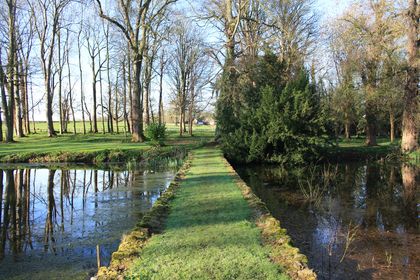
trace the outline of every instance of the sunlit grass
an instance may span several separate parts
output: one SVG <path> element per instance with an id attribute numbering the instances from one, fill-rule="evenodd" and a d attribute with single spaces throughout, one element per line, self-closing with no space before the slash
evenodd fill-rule
<path id="1" fill-rule="evenodd" d="M 175 200 L 170 204 L 171 210 L 166 224 L 164 233 L 153 236 L 142 251 L 129 274 L 134 279 L 288 279 L 285 275 L 280 272 L 279 267 L 270 261 L 267 250 L 261 245 L 261 232 L 250 220 L 251 211 L 235 182 L 223 162 L 221 153 L 218 149 L 204 148 L 195 152 L 191 168 L 177 193 Z"/>
<path id="2" fill-rule="evenodd" d="M 97 151 L 118 149 L 123 150 L 131 150 L 146 149 L 152 146 L 149 142 L 139 143 L 132 143 L 130 134 L 122 131 L 118 134 L 102 133 L 93 134 L 89 133 L 85 135 L 80 133 L 76 135 L 69 133 L 50 138 L 47 135 L 45 131 L 38 131 L 37 134 L 31 134 L 28 136 L 20 138 L 15 138 L 16 143 L 0 143 L 0 157 L 8 154 L 31 153 L 45 153 L 68 152 L 93 152 Z M 167 124 L 167 139 L 165 142 L 166 145 L 194 145 L 202 141 L 210 141 L 214 136 L 214 126 L 196 126 L 193 131 L 194 135 L 193 137 L 186 135 L 180 138 L 178 128 L 173 124 Z M 35 125 L 41 129 L 42 125 L 46 128 L 45 123 L 38 123 Z M 79 128 L 82 124 L 78 123 Z"/>

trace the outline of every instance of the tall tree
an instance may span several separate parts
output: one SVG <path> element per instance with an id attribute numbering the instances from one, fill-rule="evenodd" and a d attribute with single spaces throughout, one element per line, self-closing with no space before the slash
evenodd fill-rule
<path id="1" fill-rule="evenodd" d="M 366 145 L 372 146 L 377 144 L 378 124 L 379 115 L 381 111 L 379 104 L 379 92 L 381 80 L 383 76 L 384 65 L 392 53 L 398 50 L 399 31 L 401 27 L 396 17 L 394 16 L 396 7 L 394 1 L 386 0 L 382 0 L 378 1 L 370 0 L 351 7 L 340 20 L 339 24 L 344 26 L 340 35 L 355 54 L 353 57 L 357 70 L 358 75 L 362 85 L 361 89 L 364 93 L 364 103 L 366 126 Z"/>
<path id="2" fill-rule="evenodd" d="M 105 48 L 102 44 L 100 37 L 98 25 L 96 22 L 90 22 L 85 28 L 86 33 L 85 36 L 86 45 L 91 62 L 92 80 L 92 99 L 93 103 L 92 106 L 93 128 L 93 133 L 98 133 L 97 116 L 97 110 L 98 106 L 97 101 L 97 87 L 98 77 L 102 70 L 103 65 L 105 64 L 106 60 L 101 61 L 99 60 L 101 51 Z"/>
<path id="3" fill-rule="evenodd" d="M 132 113 L 132 123 L 131 127 L 132 139 L 133 142 L 140 142 L 144 141 L 143 128 L 143 104 L 140 102 L 143 101 L 141 87 L 141 76 L 144 54 L 148 32 L 151 25 L 156 16 L 161 14 L 169 5 L 176 2 L 178 0 L 170 0 L 156 1 L 154 9 L 151 9 L 152 0 L 142 0 L 134 2 L 131 0 L 120 0 L 118 5 L 120 18 L 113 17 L 105 14 L 100 0 L 96 0 L 99 8 L 99 15 L 103 18 L 111 23 L 120 30 L 126 39 L 130 47 L 134 77 L 133 78 L 133 89 L 131 109 Z"/>
<path id="4" fill-rule="evenodd" d="M 83 133 L 84 134 L 86 134 L 85 113 L 84 106 L 84 99 L 85 101 L 84 92 L 83 78 L 82 59 L 82 45 L 83 21 L 83 17 L 81 21 L 79 24 L 79 29 L 77 38 L 78 54 L 78 60 L 80 84 L 80 101 L 82 117 Z"/>
<path id="5" fill-rule="evenodd" d="M 401 147 L 403 152 L 411 152 L 418 148 L 418 125 L 416 122 L 417 115 L 419 114 L 419 88 L 418 88 L 420 76 L 419 75 L 420 51 L 420 41 L 419 37 L 420 31 L 419 23 L 420 15 L 420 7 L 417 0 L 409 0 L 408 14 L 407 38 L 408 36 L 407 45 L 408 58 L 407 77 L 404 96 L 403 124 L 402 131 L 402 140 Z"/>
<path id="6" fill-rule="evenodd" d="M 15 81 L 15 72 L 17 63 L 15 54 L 17 50 L 16 41 L 16 14 L 17 4 L 16 0 L 7 0 L 8 16 L 8 50 L 7 57 L 8 59 L 5 73 L 2 67 L 1 58 L 1 48 L 0 51 L 0 77 L 3 112 L 5 117 L 6 127 L 6 142 L 13 142 L 14 115 L 15 105 L 15 85 L 17 81 Z M 6 95 L 6 90 L 7 88 L 8 99 Z"/>
<path id="7" fill-rule="evenodd" d="M 56 135 L 53 122 L 53 107 L 54 87 L 55 87 L 53 79 L 53 61 L 58 33 L 61 29 L 60 20 L 63 14 L 65 8 L 70 2 L 70 0 L 35 0 L 30 4 L 34 22 L 34 27 L 39 40 L 40 57 L 43 75 L 46 100 L 46 115 L 48 130 L 48 136 L 51 137 Z"/>

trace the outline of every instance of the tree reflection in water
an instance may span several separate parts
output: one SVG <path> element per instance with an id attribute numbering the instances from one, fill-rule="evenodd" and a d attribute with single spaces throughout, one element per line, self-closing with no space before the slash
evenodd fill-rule
<path id="1" fill-rule="evenodd" d="M 84 275 L 95 267 L 96 244 L 101 244 L 101 254 L 103 265 L 108 262 L 111 254 L 117 247 L 122 234 L 133 227 L 142 213 L 148 210 L 173 179 L 176 166 L 157 171 L 135 169 L 131 171 L 108 170 L 28 169 L 0 169 L 0 275 L 21 278 L 39 278 L 48 277 L 47 271 L 51 268 L 52 274 L 57 273 L 54 267 L 63 271 L 67 269 L 79 271 Z"/>

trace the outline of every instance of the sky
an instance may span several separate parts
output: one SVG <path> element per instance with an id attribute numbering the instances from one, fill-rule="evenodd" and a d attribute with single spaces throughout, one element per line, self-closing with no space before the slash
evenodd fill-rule
<path id="1" fill-rule="evenodd" d="M 338 15 L 342 13 L 347 6 L 351 3 L 351 0 L 317 0 L 317 4 L 320 14 L 322 18 L 321 19 L 322 21 L 327 19 Z"/>

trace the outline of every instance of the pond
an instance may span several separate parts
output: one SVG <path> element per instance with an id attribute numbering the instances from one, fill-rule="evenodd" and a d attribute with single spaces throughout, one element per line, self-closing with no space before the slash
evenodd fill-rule
<path id="1" fill-rule="evenodd" d="M 127 170 L 119 168 L 96 169 L 92 167 L 41 168 L 21 167 L 14 169 L 0 169 L 0 200 L 1 204 L 0 219 L 0 279 L 87 279 L 97 271 L 96 246 L 99 245 L 102 266 L 109 264 L 111 255 L 118 247 L 122 235 L 134 227 L 144 213 L 150 209 L 153 204 L 171 182 L 179 166 L 179 162 L 158 167 L 138 167 Z"/>
<path id="2" fill-rule="evenodd" d="M 405 165 L 380 162 L 354 162 L 329 165 L 320 165 L 303 168 L 285 169 L 274 166 L 235 166 L 238 173 L 253 190 L 267 205 L 272 214 L 279 219 L 282 227 L 286 228 L 295 245 L 308 257 L 309 266 L 317 272 L 319 279 L 419 279 L 420 274 L 419 185 L 419 168 Z"/>

